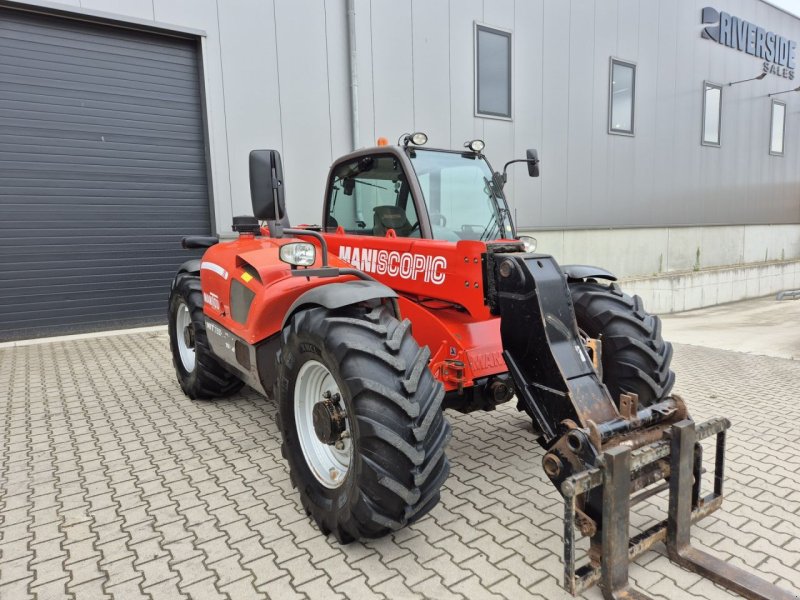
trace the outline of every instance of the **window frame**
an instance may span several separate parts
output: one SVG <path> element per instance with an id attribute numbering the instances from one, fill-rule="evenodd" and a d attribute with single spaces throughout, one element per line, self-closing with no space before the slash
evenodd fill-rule
<path id="1" fill-rule="evenodd" d="M 328 226 L 327 218 L 330 213 L 330 202 L 332 197 L 334 176 L 337 168 L 346 163 L 366 157 L 373 157 L 390 156 L 396 158 L 399 162 L 409 183 L 410 189 L 410 196 L 409 201 L 413 203 L 420 225 L 420 238 L 399 238 L 403 239 L 433 239 L 427 206 L 422 198 L 422 192 L 419 185 L 414 168 L 404 149 L 398 146 L 383 146 L 377 152 L 375 148 L 365 148 L 341 157 L 333 164 L 329 170 L 325 190 L 322 215 L 323 231 L 334 234 L 335 229 Z M 364 237 L 372 237 L 376 239 L 384 239 L 365 234 Z"/>
<path id="2" fill-rule="evenodd" d="M 474 116 L 478 118 L 484 118 L 508 121 L 513 121 L 514 108 L 513 85 L 514 61 L 513 30 L 503 28 L 489 25 L 478 21 L 473 21 L 473 74 Z M 481 30 L 506 37 L 508 41 L 508 83 L 507 87 L 509 100 L 508 105 L 509 112 L 508 115 L 490 112 L 481 112 L 479 109 L 479 89 L 478 34 Z"/>
<path id="3" fill-rule="evenodd" d="M 701 128 L 701 145 L 712 147 L 721 147 L 721 126 L 722 116 L 723 94 L 723 85 L 704 80 L 703 85 L 702 119 Z M 717 142 L 710 142 L 705 139 L 706 127 L 706 120 L 707 96 L 708 88 L 719 90 L 718 122 L 717 127 Z"/>
<path id="4" fill-rule="evenodd" d="M 636 92 L 637 65 L 633 62 L 611 56 L 609 60 L 608 91 L 608 113 L 607 132 L 611 135 L 618 135 L 630 137 L 635 137 Z M 612 121 L 613 109 L 613 77 L 614 65 L 620 65 L 632 68 L 633 74 L 632 79 L 631 126 L 630 130 L 618 129 L 613 127 Z"/>
<path id="5" fill-rule="evenodd" d="M 770 122 L 769 151 L 769 155 L 774 156 L 785 156 L 785 135 L 786 129 L 787 103 L 773 98 L 770 105 Z M 775 113 L 775 106 L 780 104 L 783 108 L 783 117 L 781 141 L 781 148 L 780 152 L 773 151 L 773 137 Z"/>

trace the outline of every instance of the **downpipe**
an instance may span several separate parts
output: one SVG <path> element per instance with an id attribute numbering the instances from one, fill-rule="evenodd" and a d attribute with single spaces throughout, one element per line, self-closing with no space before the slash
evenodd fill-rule
<path id="1" fill-rule="evenodd" d="M 358 57 L 357 44 L 356 21 L 355 0 L 347 0 L 347 19 L 349 54 L 350 82 L 351 94 L 350 100 L 351 108 L 351 126 L 352 148 L 354 151 L 360 147 L 360 128 L 358 94 Z M 364 217 L 360 201 L 356 197 L 356 216 L 358 220 L 363 221 Z"/>
<path id="2" fill-rule="evenodd" d="M 355 0 L 347 0 L 347 16 L 349 48 L 350 84 L 351 92 L 351 123 L 352 149 L 355 150 L 360 146 L 359 135 L 359 130 L 360 126 L 359 119 L 358 92 L 358 61 L 356 27 L 356 23 Z"/>

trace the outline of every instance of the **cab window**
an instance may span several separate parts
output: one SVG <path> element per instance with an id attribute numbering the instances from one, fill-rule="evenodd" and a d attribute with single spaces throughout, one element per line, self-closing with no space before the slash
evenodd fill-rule
<path id="1" fill-rule="evenodd" d="M 388 230 L 392 229 L 398 237 L 419 237 L 419 223 L 406 176 L 398 159 L 390 155 L 378 155 L 359 158 L 342 164 L 335 168 L 331 183 L 326 227 L 330 230 L 342 226 L 348 234 L 386 236 Z"/>
<path id="2" fill-rule="evenodd" d="M 415 149 L 410 157 L 423 193 L 431 225 L 433 238 L 451 241 L 468 240 L 492 240 L 512 236 L 511 220 L 506 216 L 508 211 L 502 212 L 505 204 L 501 191 L 494 188 L 491 169 L 483 158 L 469 153 Z"/>

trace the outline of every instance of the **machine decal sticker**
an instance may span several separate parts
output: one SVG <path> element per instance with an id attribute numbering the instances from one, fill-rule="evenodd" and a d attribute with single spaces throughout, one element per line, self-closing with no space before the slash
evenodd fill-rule
<path id="1" fill-rule="evenodd" d="M 217 264 L 209 262 L 201 262 L 201 270 L 209 270 L 217 274 L 227 280 L 229 276 L 228 272 L 224 268 Z"/>
<path id="2" fill-rule="evenodd" d="M 220 303 L 217 294 L 204 292 L 203 294 L 204 302 L 210 306 L 214 309 L 218 311 L 220 310 Z"/>
<path id="3" fill-rule="evenodd" d="M 253 278 L 253 276 L 246 272 L 241 275 L 241 279 L 246 283 L 249 283 Z"/>
<path id="4" fill-rule="evenodd" d="M 392 251 L 364 248 L 341 246 L 339 250 L 339 258 L 351 264 L 364 272 L 412 280 L 421 280 L 425 282 L 440 285 L 444 283 L 446 276 L 445 270 L 447 266 L 446 258 L 442 256 L 435 256 L 405 252 Z"/>
<path id="5" fill-rule="evenodd" d="M 505 363 L 501 351 L 495 351 L 491 352 L 468 352 L 468 357 L 470 368 L 474 371 L 481 371 L 498 367 L 504 367 Z"/>

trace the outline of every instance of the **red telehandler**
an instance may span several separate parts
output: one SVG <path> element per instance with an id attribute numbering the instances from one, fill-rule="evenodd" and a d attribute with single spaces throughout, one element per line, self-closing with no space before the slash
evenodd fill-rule
<path id="1" fill-rule="evenodd" d="M 671 346 L 662 339 L 659 318 L 644 311 L 640 298 L 623 293 L 608 270 L 584 265 L 560 266 L 552 256 L 534 252 L 534 239 L 518 236 L 503 190 L 509 165 L 524 161 L 531 176 L 540 175 L 536 150 L 494 173 L 483 153 L 483 142 L 475 139 L 456 151 L 427 148 L 424 133 L 405 134 L 395 147 L 386 144 L 353 152 L 333 163 L 328 179 L 321 225 L 290 228 L 285 207 L 281 159 L 275 150 L 256 150 L 250 154 L 250 181 L 254 216 L 233 218 L 238 239 L 221 243 L 216 237 L 186 237 L 184 247 L 205 249 L 202 259 L 185 262 L 172 282 L 169 306 L 169 335 L 178 381 L 190 399 L 231 396 L 245 384 L 277 401 L 283 453 L 304 508 L 324 534 L 333 533 L 340 542 L 379 537 L 420 519 L 436 505 L 450 468 L 445 450 L 451 431 L 442 409 L 489 411 L 512 398 L 529 416 L 544 453 L 543 470 L 565 499 L 564 586 L 574 595 L 599 582 L 607 598 L 647 597 L 628 586 L 628 562 L 662 540 L 671 559 L 747 597 L 775 600 L 795 596 L 690 546 L 690 525 L 722 505 L 726 418 L 695 424 L 679 396 L 672 395 Z M 668 517 L 630 540 L 628 534 L 630 504 L 659 491 L 669 493 Z M 701 497 L 702 438 L 717 436 L 713 491 Z M 576 533 L 589 537 L 588 561 L 576 566 Z"/>

